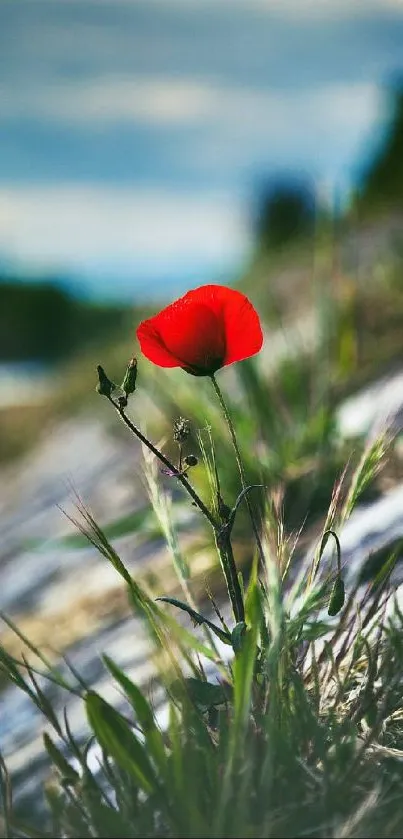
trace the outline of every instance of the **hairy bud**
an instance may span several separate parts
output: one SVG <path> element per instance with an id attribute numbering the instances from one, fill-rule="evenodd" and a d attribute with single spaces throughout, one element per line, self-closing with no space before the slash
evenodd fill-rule
<path id="1" fill-rule="evenodd" d="M 181 444 L 185 442 L 188 438 L 190 434 L 190 421 L 182 417 L 179 417 L 174 423 L 174 429 L 173 436 L 176 443 Z"/>
<path id="2" fill-rule="evenodd" d="M 127 397 L 134 392 L 136 388 L 137 370 L 137 358 L 132 358 L 129 362 L 126 371 L 121 387 Z"/>
<path id="3" fill-rule="evenodd" d="M 116 388 L 116 385 L 109 379 L 101 365 L 97 366 L 98 379 L 98 383 L 96 389 L 99 394 L 110 398 L 113 390 Z"/>

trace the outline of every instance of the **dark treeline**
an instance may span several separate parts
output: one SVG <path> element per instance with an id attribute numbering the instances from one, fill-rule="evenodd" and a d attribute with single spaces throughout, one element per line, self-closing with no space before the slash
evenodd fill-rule
<path id="1" fill-rule="evenodd" d="M 393 208 L 401 211 L 403 207 L 403 83 L 392 85 L 388 92 L 389 116 L 383 140 L 374 158 L 364 170 L 362 174 L 362 185 L 359 190 L 358 201 L 363 207 L 367 206 L 373 209 L 383 209 Z"/>
<path id="2" fill-rule="evenodd" d="M 0 361 L 21 361 L 32 360 L 44 362 L 53 362 L 74 354 L 78 349 L 91 343 L 105 340 L 118 330 L 127 314 L 127 308 L 115 306 L 103 306 L 76 299 L 60 286 L 50 281 L 34 283 L 17 281 L 11 276 L 0 279 Z"/>
<path id="3" fill-rule="evenodd" d="M 320 214 L 325 212 L 318 204 L 314 183 L 302 174 L 289 171 L 271 178 L 263 178 L 257 190 L 257 198 L 255 205 L 254 223 L 256 236 L 259 247 L 270 250 L 282 248 L 299 239 L 305 239 L 313 234 Z M 364 151 L 365 162 L 360 169 L 352 200 L 352 207 L 363 220 L 366 215 L 381 212 L 401 212 L 403 208 L 403 81 L 397 81 L 386 90 L 388 105 L 388 117 L 378 146 L 370 160 Z M 331 212 L 338 211 L 338 207 L 333 207 Z"/>

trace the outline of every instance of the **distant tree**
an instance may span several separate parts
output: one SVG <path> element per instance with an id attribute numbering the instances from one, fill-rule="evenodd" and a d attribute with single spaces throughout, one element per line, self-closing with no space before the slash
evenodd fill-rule
<path id="1" fill-rule="evenodd" d="M 374 157 L 364 170 L 362 176 L 362 183 L 358 197 L 358 203 L 362 206 L 378 207 L 392 205 L 403 209 L 403 79 L 391 87 L 389 91 L 390 111 L 389 123 L 386 128 L 384 140 Z"/>
<path id="2" fill-rule="evenodd" d="M 49 361 L 62 357 L 68 349 L 75 303 L 68 294 L 56 286 L 46 283 L 35 283 L 13 282 L 11 278 L 0 283 L 0 359 L 5 360 L 25 360 L 29 359 Z"/>
<path id="3" fill-rule="evenodd" d="M 313 232 L 315 221 L 315 198 L 314 193 L 309 183 L 288 175 L 265 182 L 260 191 L 255 218 L 255 228 L 258 241 L 263 248 L 277 248 L 285 246 L 294 240 L 309 235 Z"/>
<path id="4" fill-rule="evenodd" d="M 29 360 L 51 362 L 65 358 L 90 343 L 104 341 L 118 331 L 127 312 L 122 306 L 106 306 L 76 299 L 56 283 L 48 282 L 24 282 L 10 277 L 0 278 L 0 361 L 25 361 Z"/>

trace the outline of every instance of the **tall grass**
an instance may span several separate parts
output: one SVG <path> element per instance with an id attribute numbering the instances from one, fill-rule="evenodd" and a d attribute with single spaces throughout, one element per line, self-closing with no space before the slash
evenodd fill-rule
<path id="1" fill-rule="evenodd" d="M 230 536 L 244 612 L 241 621 L 232 617 L 234 578 L 229 579 L 218 532 L 189 501 L 176 473 L 162 475 L 155 457 L 145 448 L 143 473 L 158 532 L 166 544 L 178 586 L 167 593 L 165 582 L 131 576 L 112 541 L 121 532 L 122 522 L 102 528 L 80 502 L 74 522 L 80 533 L 115 570 L 126 589 L 128 603 L 147 631 L 158 686 L 138 686 L 111 658 L 104 656 L 105 672 L 121 693 L 116 707 L 73 669 L 58 668 L 5 616 L 24 653 L 0 646 L 1 676 L 26 694 L 43 715 L 49 780 L 44 789 L 46 816 L 21 814 L 14 802 L 6 760 L 0 759 L 1 830 L 5 836 L 116 837 L 350 837 L 403 835 L 401 800 L 403 765 L 402 639 L 403 615 L 388 581 L 396 558 L 392 552 L 369 585 L 344 589 L 343 555 L 338 555 L 340 531 L 358 503 L 374 489 L 374 478 L 386 459 L 388 440 L 384 434 L 354 454 L 338 437 L 335 418 L 337 399 L 378 364 L 395 356 L 401 303 L 395 277 L 384 284 L 333 296 L 331 286 L 315 311 L 318 340 L 304 353 L 299 346 L 272 365 L 267 355 L 258 362 L 244 361 L 228 374 L 225 398 L 238 435 L 249 499 L 263 548 L 259 557 L 228 429 L 212 396 L 211 383 L 199 380 L 196 386 L 179 371 L 156 371 L 145 362 L 140 369 L 140 381 L 164 416 L 164 439 L 158 447 L 171 462 L 178 454 L 171 427 L 179 415 L 191 420 L 193 429 L 180 455 L 198 457 L 185 477 L 216 523 L 231 524 Z M 214 558 L 214 592 L 195 585 L 192 550 L 182 548 L 180 514 L 185 508 L 195 535 Z M 88 737 L 84 742 L 72 732 L 68 717 L 54 710 L 45 688 L 46 680 L 79 699 L 86 711 Z M 382 342 L 370 318 L 373 303 L 395 330 Z M 132 424 L 143 411 L 134 398 L 126 412 Z M 129 520 L 134 533 L 142 531 L 143 512 Z M 270 299 L 267 310 L 278 310 L 277 301 Z M 77 394 L 82 394 L 83 380 L 78 375 Z"/>
<path id="2" fill-rule="evenodd" d="M 44 748 L 53 771 L 44 791 L 48 811 L 45 820 L 25 819 L 13 808 L 11 784 L 5 760 L 1 759 L 2 828 L 4 836 L 117 837 L 183 837 L 400 836 L 403 829 L 401 794 L 403 778 L 403 708 L 401 689 L 403 616 L 388 584 L 392 559 L 366 588 L 342 592 L 343 558 L 337 563 L 338 534 L 383 461 L 386 443 L 384 436 L 367 447 L 355 470 L 343 474 L 332 493 L 317 546 L 304 557 L 296 535 L 292 536 L 276 492 L 276 483 L 254 466 L 238 401 L 229 400 L 241 427 L 247 479 L 265 485 L 248 493 L 261 526 L 262 557 L 253 549 L 239 581 L 245 612 L 244 620 L 235 623 L 224 594 L 201 611 L 191 590 L 191 561 L 182 553 L 175 520 L 176 506 L 162 484 L 155 460 L 147 450 L 144 468 L 151 503 L 171 556 L 183 599 L 168 597 L 158 603 L 150 589 L 131 576 L 107 535 L 81 503 L 74 522 L 84 537 L 100 552 L 100 561 L 109 561 L 124 584 L 134 614 L 141 617 L 148 633 L 159 687 L 157 704 L 147 687 L 141 689 L 111 658 L 104 656 L 104 666 L 125 700 L 116 708 L 73 669 L 68 676 L 52 663 L 5 617 L 27 652 L 19 657 L 0 647 L 0 667 L 10 682 L 27 695 L 44 716 Z M 206 404 L 199 442 L 202 461 L 188 476 L 215 516 L 225 501 L 224 520 L 233 524 L 245 506 L 233 457 L 214 410 Z M 88 739 L 83 743 L 74 736 L 67 717 L 56 713 L 44 688 L 47 679 L 81 699 L 87 715 Z M 248 404 L 254 404 L 254 427 L 264 427 L 265 384 L 251 364 L 239 374 Z M 245 511 L 241 531 L 248 527 Z"/>

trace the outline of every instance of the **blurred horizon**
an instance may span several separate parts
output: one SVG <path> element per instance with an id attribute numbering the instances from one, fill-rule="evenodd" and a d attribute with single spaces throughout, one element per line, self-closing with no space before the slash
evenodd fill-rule
<path id="1" fill-rule="evenodd" d="M 253 248 L 253 208 L 261 183 L 284 172 L 311 180 L 323 195 L 331 196 L 335 189 L 342 198 L 359 183 L 361 171 L 381 142 L 387 114 L 386 84 L 403 70 L 403 4 L 395 0 L 370 0 L 365 3 L 342 0 L 281 0 L 214 0 L 58 0 L 2 0 L 0 14 L 0 271 L 27 279 L 58 277 L 73 294 L 89 298 L 120 301 L 177 293 L 206 281 L 231 282 L 241 271 Z"/>

